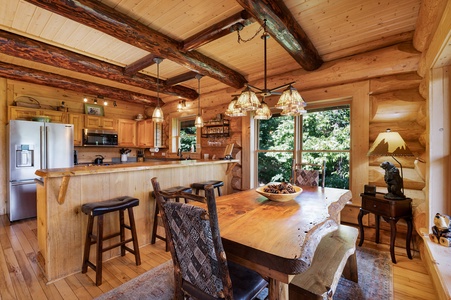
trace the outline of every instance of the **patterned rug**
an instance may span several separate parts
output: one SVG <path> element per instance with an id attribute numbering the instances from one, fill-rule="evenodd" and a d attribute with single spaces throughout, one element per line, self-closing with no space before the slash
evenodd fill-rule
<path id="1" fill-rule="evenodd" d="M 389 253 L 362 247 L 357 247 L 357 257 L 359 282 L 358 284 L 348 280 L 341 278 L 334 296 L 335 300 L 361 300 L 368 299 L 389 300 L 393 298 L 392 268 Z M 147 272 L 96 298 L 96 300 L 120 299 L 153 300 L 168 300 L 172 299 L 173 291 L 173 271 L 172 262 L 171 260 Z M 258 299 L 265 299 L 268 291 L 264 291 L 259 295 Z"/>

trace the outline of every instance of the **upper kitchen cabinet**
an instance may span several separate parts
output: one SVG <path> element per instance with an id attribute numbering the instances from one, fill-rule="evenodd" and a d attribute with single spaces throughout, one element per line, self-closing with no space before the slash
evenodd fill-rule
<path id="1" fill-rule="evenodd" d="M 84 116 L 83 114 L 79 114 L 69 113 L 68 115 L 69 121 L 67 122 L 74 125 L 74 146 L 82 146 L 82 132 L 84 121 Z"/>
<path id="2" fill-rule="evenodd" d="M 31 108 L 26 107 L 10 106 L 9 109 L 9 120 L 32 120 L 33 117 L 42 116 L 49 116 L 51 123 L 66 123 L 67 121 L 66 117 L 66 113 L 59 111 Z"/>
<path id="3" fill-rule="evenodd" d="M 136 147 L 136 121 L 132 120 L 124 119 L 118 119 L 117 122 L 118 138 L 118 142 L 119 146 L 128 147 Z"/>
<path id="4" fill-rule="evenodd" d="M 164 147 L 162 141 L 162 128 L 163 128 L 162 124 L 156 123 L 153 122 L 151 118 L 146 120 L 140 121 L 137 124 L 137 143 L 138 147 L 144 147 L 142 148 L 153 147 Z"/>
<path id="5" fill-rule="evenodd" d="M 102 117 L 91 115 L 85 115 L 85 116 L 84 120 L 85 128 L 94 129 L 114 129 L 114 119 L 113 119 Z"/>
<path id="6" fill-rule="evenodd" d="M 143 120 L 138 122 L 137 125 L 137 143 L 138 147 L 150 147 L 154 146 L 154 125 L 152 119 L 146 119 L 148 120 Z"/>

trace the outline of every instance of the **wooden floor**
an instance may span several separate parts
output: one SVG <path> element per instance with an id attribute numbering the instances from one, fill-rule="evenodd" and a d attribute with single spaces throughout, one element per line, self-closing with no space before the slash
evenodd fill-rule
<path id="1" fill-rule="evenodd" d="M 57 281 L 51 284 L 47 284 L 36 262 L 37 243 L 36 220 L 34 219 L 17 222 L 10 224 L 6 215 L 1 215 L 0 220 L 0 299 L 88 299 L 92 299 L 153 268 L 168 260 L 170 256 L 169 252 L 164 252 L 164 244 L 161 240 L 154 245 L 148 245 L 140 248 L 142 264 L 137 267 L 134 262 L 134 256 L 130 254 L 109 260 L 103 264 L 103 284 L 98 288 L 94 283 L 94 272 L 90 268 L 86 274 L 78 273 Z M 394 299 L 438 299 L 431 280 L 418 254 L 414 254 L 414 259 L 410 260 L 406 257 L 404 249 L 396 249 L 397 264 L 393 265 Z M 377 245 L 365 241 L 365 245 L 385 251 L 389 248 L 385 245 Z"/>

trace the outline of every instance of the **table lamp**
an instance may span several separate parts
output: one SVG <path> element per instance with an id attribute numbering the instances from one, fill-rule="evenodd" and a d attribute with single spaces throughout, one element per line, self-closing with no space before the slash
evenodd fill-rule
<path id="1" fill-rule="evenodd" d="M 401 172 L 391 163 L 387 161 L 384 162 L 380 165 L 385 171 L 384 179 L 387 185 L 388 193 L 383 196 L 387 199 L 405 199 L 403 183 L 403 175 L 402 164 L 394 156 L 413 156 L 413 154 L 407 146 L 405 142 L 398 132 L 391 132 L 389 128 L 387 131 L 379 134 L 367 154 L 369 156 L 391 156 L 400 166 Z"/>

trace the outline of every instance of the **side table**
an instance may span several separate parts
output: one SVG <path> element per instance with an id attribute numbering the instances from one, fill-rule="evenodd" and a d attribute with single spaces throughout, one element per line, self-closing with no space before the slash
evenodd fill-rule
<path id="1" fill-rule="evenodd" d="M 363 216 L 369 213 L 375 214 L 376 226 L 376 243 L 379 243 L 379 233 L 380 217 L 381 217 L 390 224 L 391 231 L 390 242 L 390 251 L 392 262 L 396 263 L 394 248 L 397 230 L 396 225 L 399 219 L 403 219 L 406 221 L 408 228 L 406 239 L 406 250 L 409 259 L 412 259 L 410 247 L 410 243 L 412 234 L 412 221 L 413 217 L 412 212 L 412 199 L 408 198 L 400 200 L 385 199 L 383 193 L 377 193 L 373 195 L 361 193 L 362 202 L 358 218 L 360 237 L 359 247 L 363 244 L 364 238 L 364 230 L 362 222 Z"/>

